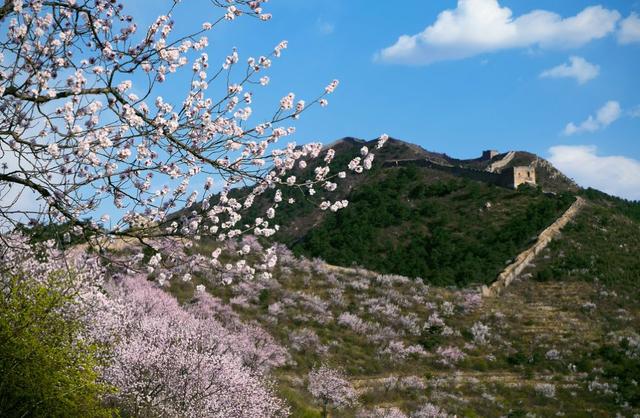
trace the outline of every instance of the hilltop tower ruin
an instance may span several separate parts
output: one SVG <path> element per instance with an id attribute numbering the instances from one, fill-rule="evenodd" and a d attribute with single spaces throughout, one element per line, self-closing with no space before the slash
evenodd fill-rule
<path id="1" fill-rule="evenodd" d="M 520 185 L 525 184 L 536 185 L 536 172 L 535 167 L 527 166 L 515 166 L 508 170 L 509 174 L 512 175 L 513 181 L 513 188 L 517 189 Z"/>

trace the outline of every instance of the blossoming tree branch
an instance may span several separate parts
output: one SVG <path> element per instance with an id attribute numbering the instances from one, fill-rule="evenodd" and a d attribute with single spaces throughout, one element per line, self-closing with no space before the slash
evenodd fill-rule
<path id="1" fill-rule="evenodd" d="M 296 130 L 290 124 L 314 105 L 327 106 L 326 96 L 335 90 L 339 83 L 335 79 L 316 97 L 304 102 L 291 93 L 276 103 L 270 120 L 252 121 L 253 92 L 270 84 L 268 73 L 273 61 L 288 47 L 285 40 L 264 56 L 242 58 L 236 48 L 216 58 L 209 56 L 207 34 L 244 16 L 268 22 L 271 16 L 262 9 L 266 0 L 211 0 L 214 19 L 191 33 L 175 33 L 172 15 L 179 2 L 148 27 L 140 27 L 121 4 L 108 0 L 5 0 L 0 9 L 0 20 L 3 32 L 0 46 L 0 230 L 16 230 L 22 223 L 67 225 L 60 243 L 76 237 L 104 255 L 105 249 L 116 240 L 131 240 L 157 252 L 146 268 L 151 272 L 163 262 L 164 241 L 186 238 L 193 241 L 205 236 L 223 242 L 247 233 L 259 236 L 273 235 L 278 229 L 273 220 L 280 204 L 295 204 L 294 200 L 282 202 L 281 188 L 297 188 L 311 201 L 317 188 L 333 192 L 338 178 L 370 168 L 375 154 L 366 149 L 340 173 L 328 169 L 335 152 L 316 143 L 299 146 L 289 139 Z M 265 213 L 251 220 L 244 216 L 257 197 L 276 188 L 275 199 Z M 180 100 L 170 101 L 157 94 L 165 83 L 179 84 L 185 73 L 189 74 Z M 348 205 L 348 201 L 313 201 L 320 209 L 336 211 Z M 291 173 L 305 169 L 311 160 L 320 160 L 313 174 L 302 181 Z M 240 200 L 229 197 L 229 191 L 238 186 L 251 186 L 250 192 Z M 219 268 L 218 251 L 207 262 Z M 19 204 L 26 196 L 35 203 L 30 205 Z M 98 214 L 111 207 L 112 216 Z M 250 275 L 254 270 L 241 263 Z M 379 146 L 387 139 L 382 135 Z"/>

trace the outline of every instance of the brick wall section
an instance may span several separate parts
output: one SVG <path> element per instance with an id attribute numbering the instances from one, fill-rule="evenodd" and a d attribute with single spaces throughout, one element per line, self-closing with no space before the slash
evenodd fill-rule
<path id="1" fill-rule="evenodd" d="M 388 168 L 413 166 L 424 167 L 453 174 L 457 176 L 492 184 L 502 187 L 513 188 L 514 180 L 512 171 L 500 173 L 492 173 L 487 171 L 468 168 L 457 166 L 450 166 L 434 163 L 426 159 L 419 159 L 415 160 L 393 160 L 384 162 L 383 167 Z"/>
<path id="2" fill-rule="evenodd" d="M 487 171 L 491 172 L 495 172 L 499 171 L 506 166 L 512 161 L 515 156 L 516 153 L 513 151 L 509 151 L 505 156 L 505 157 L 489 165 L 487 169 Z"/>
<path id="3" fill-rule="evenodd" d="M 490 287 L 482 286 L 482 295 L 485 297 L 493 297 L 498 296 L 508 287 L 542 250 L 544 250 L 551 241 L 559 235 L 563 227 L 572 220 L 574 219 L 586 202 L 582 197 L 577 197 L 576 200 L 563 215 L 541 233 L 534 245 L 520 254 L 513 263 L 506 267 L 498 276 L 497 280 Z"/>

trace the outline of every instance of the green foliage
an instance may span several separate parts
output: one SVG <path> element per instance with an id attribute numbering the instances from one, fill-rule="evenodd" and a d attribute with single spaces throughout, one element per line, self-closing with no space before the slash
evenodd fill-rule
<path id="1" fill-rule="evenodd" d="M 438 346 L 442 344 L 443 340 L 441 333 L 442 328 L 440 327 L 432 326 L 422 331 L 418 343 L 426 350 L 431 351 L 438 347 Z"/>
<path id="2" fill-rule="evenodd" d="M 534 277 L 535 280 L 539 282 L 546 282 L 550 281 L 553 277 L 553 273 L 551 269 L 547 268 L 542 270 L 538 271 Z"/>
<path id="3" fill-rule="evenodd" d="M 68 417 L 72 416 L 93 417 L 111 417 L 114 411 L 104 407 L 101 402 L 102 396 L 108 393 L 109 388 L 98 381 L 97 347 L 84 343 L 79 337 L 82 323 L 69 315 L 74 307 L 73 295 L 68 294 L 67 281 L 61 277 L 53 277 L 46 286 L 22 277 L 3 277 L 2 292 L 0 299 L 0 415 L 10 417 Z"/>
<path id="4" fill-rule="evenodd" d="M 322 223 L 314 228 L 302 239 L 294 243 L 293 248 L 299 254 L 320 257 L 333 264 L 349 266 L 357 264 L 376 271 L 423 278 L 432 284 L 465 286 L 471 283 L 491 283 L 509 259 L 528 246 L 536 235 L 555 220 L 574 200 L 569 194 L 548 195 L 535 188 L 522 188 L 517 192 L 470 180 L 450 176 L 432 180 L 433 171 L 410 166 L 405 168 L 387 170 L 372 176 L 371 180 L 359 185 L 347 198 L 350 203 L 347 209 L 326 215 Z M 491 202 L 491 208 L 484 207 L 487 202 Z"/>
<path id="5" fill-rule="evenodd" d="M 521 353 L 520 351 L 515 353 L 508 356 L 507 358 L 507 362 L 511 365 L 517 366 L 526 364 L 528 360 L 527 356 L 522 352 Z"/>
<path id="6" fill-rule="evenodd" d="M 612 379 L 618 382 L 619 394 L 624 402 L 628 402 L 632 407 L 640 407 L 640 387 L 637 380 L 640 376 L 640 358 L 636 355 L 630 354 L 629 340 L 624 338 L 616 345 L 606 345 L 601 347 L 598 354 L 605 362 L 604 371 L 604 376 L 609 379 Z"/>
<path id="7" fill-rule="evenodd" d="M 303 418 L 321 418 L 321 411 L 312 406 L 313 400 L 307 396 L 306 397 L 302 394 L 295 390 L 282 385 L 279 390 L 279 395 L 285 400 L 291 409 L 292 416 Z"/>
<path id="8" fill-rule="evenodd" d="M 262 289 L 259 294 L 259 303 L 262 308 L 266 310 L 268 307 L 271 298 L 269 289 Z"/>

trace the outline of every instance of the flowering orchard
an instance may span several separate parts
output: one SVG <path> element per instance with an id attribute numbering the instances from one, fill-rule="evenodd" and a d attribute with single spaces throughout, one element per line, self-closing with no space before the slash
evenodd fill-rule
<path id="1" fill-rule="evenodd" d="M 206 237 L 225 242 L 249 231 L 256 236 L 270 236 L 279 229 L 272 221 L 279 206 L 295 201 L 282 202 L 280 188 L 297 188 L 306 199 L 312 200 L 317 188 L 333 192 L 347 171 L 357 173 L 370 168 L 375 155 L 366 148 L 339 173 L 329 169 L 335 153 L 318 142 L 299 146 L 290 140 L 296 129 L 290 124 L 314 105 L 327 106 L 327 96 L 335 90 L 339 81 L 333 80 L 317 97 L 302 101 L 291 92 L 274 105 L 273 116 L 268 120 L 252 120 L 253 92 L 268 85 L 271 65 L 287 49 L 287 41 L 280 42 L 270 53 L 255 57 L 242 57 L 236 48 L 217 58 L 208 54 L 208 33 L 244 17 L 267 22 L 272 16 L 262 8 L 266 0 L 231 0 L 210 2 L 216 19 L 205 23 L 190 33 L 176 33 L 171 15 L 176 7 L 187 7 L 176 2 L 149 27 L 140 27 L 121 2 L 106 0 L 25 1 L 6 0 L 0 10 L 3 33 L 0 43 L 0 226 L 4 231 L 16 228 L 19 222 L 66 225 L 59 241 L 83 240 L 102 254 L 117 239 L 134 240 L 157 254 L 146 268 L 153 270 L 172 260 L 162 253 L 162 241 L 182 236 L 194 240 Z M 256 198 L 272 188 L 277 190 L 274 200 L 261 216 L 249 219 L 244 216 Z M 182 94 L 173 102 L 157 94 L 165 83 L 177 84 L 188 75 Z M 337 211 L 349 202 L 324 200 L 315 202 L 319 208 Z M 252 186 L 251 191 L 240 200 L 229 197 L 229 191 L 238 186 Z M 292 172 L 304 170 L 314 160 L 321 161 L 304 181 Z M 256 272 L 243 261 L 235 267 L 250 275 Z M 208 267 L 218 267 L 218 253 L 211 254 Z M 18 204 L 26 198 L 33 200 L 30 205 Z M 179 211 L 183 216 L 170 216 Z"/>

